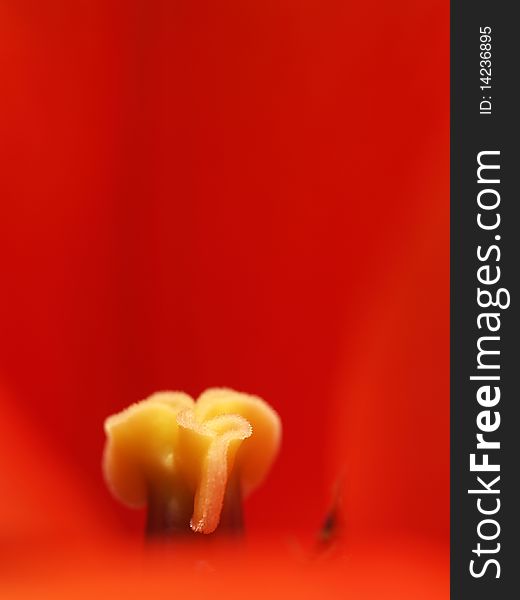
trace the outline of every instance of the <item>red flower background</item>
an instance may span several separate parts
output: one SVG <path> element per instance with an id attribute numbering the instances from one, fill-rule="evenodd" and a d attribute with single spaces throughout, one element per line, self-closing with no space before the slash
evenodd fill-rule
<path id="1" fill-rule="evenodd" d="M 261 395 L 279 411 L 284 424 L 283 450 L 266 484 L 245 504 L 250 539 L 263 539 L 269 554 L 287 556 L 312 542 L 331 503 L 335 485 L 341 480 L 342 527 L 335 554 L 313 581 L 302 584 L 294 559 L 257 559 L 242 566 L 260 565 L 278 590 L 300 585 L 299 598 L 319 589 L 323 597 L 394 597 L 448 597 L 449 515 L 449 4 L 440 0 L 356 3 L 332 0 L 237 1 L 97 0 L 86 2 L 4 0 L 0 4 L 1 265 L 0 326 L 0 468 L 0 580 L 10 596 L 89 597 L 102 586 L 108 596 L 129 580 L 127 592 L 159 594 L 170 581 L 170 557 L 162 555 L 142 566 L 139 547 L 143 516 L 121 507 L 107 494 L 100 472 L 104 417 L 158 389 L 182 389 L 196 396 L 208 386 L 225 385 Z M 228 584 L 232 575 L 223 562 L 215 589 Z"/>

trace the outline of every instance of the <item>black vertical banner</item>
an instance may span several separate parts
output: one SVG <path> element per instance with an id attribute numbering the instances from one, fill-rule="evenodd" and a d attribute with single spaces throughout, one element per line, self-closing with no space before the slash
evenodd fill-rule
<path id="1" fill-rule="evenodd" d="M 520 165 L 518 149 L 518 65 L 520 54 L 518 23 L 513 14 L 516 3 L 503 1 L 453 0 L 451 7 L 451 598 L 456 599 L 496 599 L 517 597 L 520 568 L 518 557 L 520 498 L 518 481 L 520 454 L 519 383 L 520 379 L 519 324 L 518 316 L 520 264 Z"/>

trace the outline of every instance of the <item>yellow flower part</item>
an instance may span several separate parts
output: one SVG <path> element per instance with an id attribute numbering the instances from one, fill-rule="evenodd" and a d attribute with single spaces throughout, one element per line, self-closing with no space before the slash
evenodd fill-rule
<path id="1" fill-rule="evenodd" d="M 108 486 L 114 496 L 128 506 L 139 507 L 148 503 L 149 514 L 154 508 L 151 504 L 159 505 L 161 527 L 182 526 L 185 518 L 194 532 L 212 533 L 219 524 L 225 496 L 229 485 L 241 495 L 246 496 L 263 481 L 278 451 L 281 438 L 281 424 L 279 416 L 267 403 L 258 397 L 223 388 L 216 388 L 205 391 L 196 402 L 189 396 L 181 392 L 160 392 L 105 420 L 106 442 L 103 461 L 103 472 Z"/>

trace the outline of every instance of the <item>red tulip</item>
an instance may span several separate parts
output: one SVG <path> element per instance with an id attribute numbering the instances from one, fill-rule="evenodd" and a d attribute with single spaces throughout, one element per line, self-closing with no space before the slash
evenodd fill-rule
<path id="1" fill-rule="evenodd" d="M 173 596 L 180 590 L 202 595 L 297 597 L 437 598 L 448 596 L 449 488 L 449 152 L 448 44 L 450 8 L 446 2 L 346 3 L 340 0 L 263 2 L 165 1 L 23 2 L 8 0 L 0 6 L 1 261 L 0 330 L 0 467 L 0 596 L 9 597 Z M 182 389 L 194 396 L 214 385 L 260 394 L 279 412 L 284 426 L 283 446 L 267 482 L 244 506 L 249 545 L 239 554 L 223 545 L 142 551 L 143 515 L 120 507 L 108 494 L 101 475 L 104 418 L 159 389 Z"/>

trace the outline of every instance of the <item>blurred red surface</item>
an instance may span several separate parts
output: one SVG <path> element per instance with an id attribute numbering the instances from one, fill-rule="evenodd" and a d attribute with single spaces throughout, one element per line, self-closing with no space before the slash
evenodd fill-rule
<path id="1" fill-rule="evenodd" d="M 0 173 L 1 185 L 0 260 L 3 287 L 0 301 L 0 435 L 0 465 L 4 473 L 0 506 L 0 553 L 19 547 L 21 557 L 38 540 L 36 553 L 102 532 L 136 542 L 143 516 L 124 509 L 109 497 L 100 474 L 104 417 L 158 389 L 182 389 L 195 396 L 208 386 L 225 385 L 264 396 L 280 413 L 284 424 L 283 450 L 270 478 L 246 505 L 249 532 L 312 538 L 327 511 L 336 482 L 343 481 L 342 511 L 351 555 L 369 539 L 386 540 L 378 549 L 379 568 L 396 553 L 409 556 L 412 581 L 416 539 L 433 547 L 446 596 L 449 524 L 449 4 L 441 0 L 355 3 L 329 0 L 237 1 L 24 1 L 6 0 L 0 4 Z M 105 568 L 119 573 L 120 563 Z"/>

